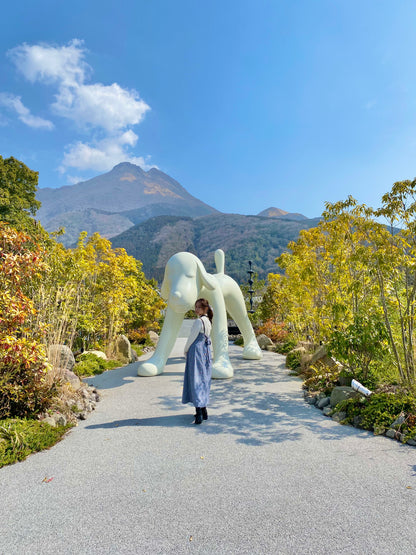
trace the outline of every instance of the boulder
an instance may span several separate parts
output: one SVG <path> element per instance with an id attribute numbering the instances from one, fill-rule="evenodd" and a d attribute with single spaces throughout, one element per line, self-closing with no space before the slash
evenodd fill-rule
<path id="1" fill-rule="evenodd" d="M 52 417 L 55 422 L 56 426 L 64 426 L 67 424 L 67 420 L 65 416 L 62 414 L 58 412 L 57 412 L 53 414 Z"/>
<path id="2" fill-rule="evenodd" d="M 330 397 L 324 397 L 318 401 L 316 405 L 319 409 L 323 409 L 324 408 L 330 404 Z"/>
<path id="3" fill-rule="evenodd" d="M 310 353 L 313 353 L 318 347 L 319 346 L 315 343 L 308 341 L 300 341 L 297 343 L 297 347 L 302 347 L 307 351 Z"/>
<path id="4" fill-rule="evenodd" d="M 152 342 L 154 345 L 156 347 L 159 340 L 159 336 L 156 332 L 152 331 L 149 331 L 149 337 Z"/>
<path id="5" fill-rule="evenodd" d="M 404 413 L 401 413 L 398 417 L 390 426 L 390 428 L 394 429 L 398 429 L 405 421 L 406 418 Z"/>
<path id="6" fill-rule="evenodd" d="M 311 405 L 315 405 L 316 404 L 318 399 L 318 395 L 307 392 L 305 392 L 304 396 L 307 403 Z"/>
<path id="7" fill-rule="evenodd" d="M 309 365 L 311 365 L 318 361 L 322 362 L 325 366 L 332 367 L 337 366 L 337 362 L 331 357 L 328 354 L 325 345 L 321 345 L 313 354 L 309 362 Z"/>
<path id="8" fill-rule="evenodd" d="M 301 354 L 301 360 L 300 358 L 301 367 L 303 370 L 307 369 L 310 365 L 313 354 L 306 352 Z"/>
<path id="9" fill-rule="evenodd" d="M 41 421 L 48 424 L 52 427 L 56 427 L 56 424 L 55 419 L 50 416 L 48 416 Z"/>
<path id="10" fill-rule="evenodd" d="M 346 412 L 344 412 L 340 411 L 340 412 L 334 414 L 332 417 L 333 420 L 339 423 L 343 421 L 346 417 L 347 416 Z"/>
<path id="11" fill-rule="evenodd" d="M 323 410 L 323 414 L 326 416 L 330 416 L 332 411 L 332 408 L 330 406 L 326 406 Z"/>
<path id="12" fill-rule="evenodd" d="M 96 356 L 105 360 L 107 360 L 107 356 L 103 351 L 95 350 L 88 350 L 90 351 L 85 351 L 81 354 L 92 354 Z"/>
<path id="13" fill-rule="evenodd" d="M 358 397 L 361 395 L 350 387 L 346 386 L 336 386 L 331 393 L 330 401 L 331 407 L 335 407 L 340 402 L 350 398 Z"/>
<path id="14" fill-rule="evenodd" d="M 50 345 L 48 349 L 48 359 L 54 368 L 59 368 L 71 371 L 75 365 L 75 359 L 73 354 L 71 350 L 68 346 L 56 344 L 57 345 Z"/>
<path id="15" fill-rule="evenodd" d="M 82 384 L 81 380 L 80 379 L 76 374 L 69 370 L 64 370 L 62 377 L 63 380 L 71 385 L 74 390 L 77 390 L 81 388 Z"/>
<path id="16" fill-rule="evenodd" d="M 259 346 L 262 350 L 266 350 L 267 346 L 272 345 L 273 345 L 273 343 L 271 339 L 264 334 L 259 334 L 261 335 L 257 336 L 257 342 Z"/>
<path id="17" fill-rule="evenodd" d="M 124 335 L 118 335 L 110 347 L 111 357 L 128 362 L 133 362 L 133 355 L 131 345 L 129 339 Z"/>

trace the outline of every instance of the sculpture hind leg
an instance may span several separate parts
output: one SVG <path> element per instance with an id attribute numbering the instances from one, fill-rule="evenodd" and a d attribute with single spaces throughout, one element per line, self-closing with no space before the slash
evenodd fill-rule
<path id="1" fill-rule="evenodd" d="M 256 338 L 249 318 L 247 312 L 242 292 L 236 282 L 231 278 L 227 276 L 224 276 L 225 279 L 221 281 L 224 286 L 224 297 L 227 311 L 235 322 L 240 330 L 244 340 L 243 358 L 245 359 L 258 360 L 262 358 L 262 353 Z"/>

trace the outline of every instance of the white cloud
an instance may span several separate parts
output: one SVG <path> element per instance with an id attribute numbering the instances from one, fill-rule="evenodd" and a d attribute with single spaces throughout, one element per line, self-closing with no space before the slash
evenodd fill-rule
<path id="1" fill-rule="evenodd" d="M 129 91 L 120 87 L 117 83 L 107 86 L 100 83 L 89 85 L 82 85 L 74 87 L 62 87 L 53 106 L 55 112 L 59 115 L 72 120 L 82 127 L 84 126 L 101 127 L 108 131 L 112 131 L 125 128 L 126 126 L 139 124 L 144 115 L 150 108 L 139 96 L 136 91 Z"/>
<path id="2" fill-rule="evenodd" d="M 85 181 L 86 179 L 82 177 L 70 175 L 68 175 L 66 176 L 68 183 L 72 184 L 76 184 Z"/>
<path id="3" fill-rule="evenodd" d="M 74 39 L 68 45 L 59 47 L 44 44 L 34 45 L 23 44 L 9 51 L 8 54 L 20 72 L 31 82 L 37 81 L 55 84 L 58 88 L 56 99 L 52 106 L 56 114 L 74 121 L 80 127 L 97 127 L 109 131 L 120 130 L 127 126 L 136 125 L 142 120 L 144 115 L 150 108 L 139 96 L 137 91 L 124 89 L 117 84 L 106 85 L 100 83 L 84 84 L 90 70 L 84 59 L 86 51 L 81 40 Z"/>
<path id="4" fill-rule="evenodd" d="M 145 169 L 149 169 L 148 158 L 137 157 L 131 151 L 139 139 L 130 127 L 139 124 L 150 107 L 140 97 L 136 90 L 128 90 L 115 83 L 110 85 L 86 82 L 91 74 L 91 68 L 85 61 L 86 50 L 83 41 L 75 39 L 63 46 L 54 46 L 47 44 L 29 45 L 25 43 L 9 51 L 8 55 L 22 74 L 31 82 L 39 82 L 52 85 L 56 88 L 55 101 L 50 105 L 54 113 L 75 123 L 84 133 L 95 132 L 95 139 L 75 142 L 66 147 L 60 171 L 65 173 L 67 169 L 107 171 L 119 162 L 128 161 L 139 165 Z M 28 124 L 46 127 L 54 124 L 31 115 L 29 111 L 23 114 L 25 107 L 21 105 L 19 115 Z"/>
<path id="5" fill-rule="evenodd" d="M 55 82 L 68 86 L 80 84 L 84 82 L 86 75 L 90 69 L 88 65 L 84 60 L 85 52 L 82 41 L 74 39 L 67 46 L 57 47 L 46 44 L 29 45 L 25 43 L 14 48 L 8 51 L 9 56 L 15 64 L 18 69 L 29 81 L 34 82 L 38 81 Z"/>
<path id="6" fill-rule="evenodd" d="M 90 144 L 79 141 L 67 147 L 60 170 L 64 172 L 69 168 L 75 168 L 78 170 L 85 170 L 108 171 L 114 167 L 118 163 L 127 161 L 140 166 L 145 170 L 149 169 L 156 166 L 148 164 L 148 157 L 136 157 L 130 153 L 129 147 L 134 147 L 138 139 L 137 135 L 133 131 L 129 130 L 120 135 L 112 137 L 108 137 L 94 144 Z"/>
<path id="7" fill-rule="evenodd" d="M 53 123 L 40 117 L 32 115 L 30 111 L 22 102 L 20 97 L 11 94 L 5 93 L 0 93 L 0 105 L 13 110 L 17 113 L 20 120 L 27 125 L 34 128 L 41 128 L 50 130 L 54 128 Z"/>

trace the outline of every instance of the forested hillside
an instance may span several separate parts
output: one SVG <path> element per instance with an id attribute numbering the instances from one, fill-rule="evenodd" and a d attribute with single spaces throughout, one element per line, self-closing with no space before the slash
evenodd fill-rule
<path id="1" fill-rule="evenodd" d="M 283 252 L 290 241 L 296 240 L 301 229 L 308 229 L 317 225 L 319 218 L 296 221 L 232 214 L 216 214 L 193 219 L 184 217 L 166 216 L 155 217 L 132 228 L 113 238 L 112 243 L 114 247 L 123 247 L 131 255 L 141 260 L 146 276 L 155 278 L 160 282 L 163 278 L 164 267 L 169 258 L 177 252 L 186 251 L 196 254 L 203 262 L 208 271 L 215 271 L 214 255 L 215 249 L 222 248 L 226 254 L 226 273 L 241 283 L 247 280 L 248 260 L 252 260 L 254 268 L 260 278 L 266 278 L 268 273 L 278 270 L 274 260 Z"/>

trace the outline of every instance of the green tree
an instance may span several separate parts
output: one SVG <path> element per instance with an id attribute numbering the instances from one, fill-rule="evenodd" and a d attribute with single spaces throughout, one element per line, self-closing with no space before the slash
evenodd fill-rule
<path id="1" fill-rule="evenodd" d="M 20 229 L 33 228 L 34 223 L 32 218 L 40 206 L 40 202 L 35 199 L 38 182 L 38 172 L 34 171 L 29 168 L 22 162 L 12 157 L 8 158 L 4 158 L 0 155 L 0 220 L 4 221 Z"/>

